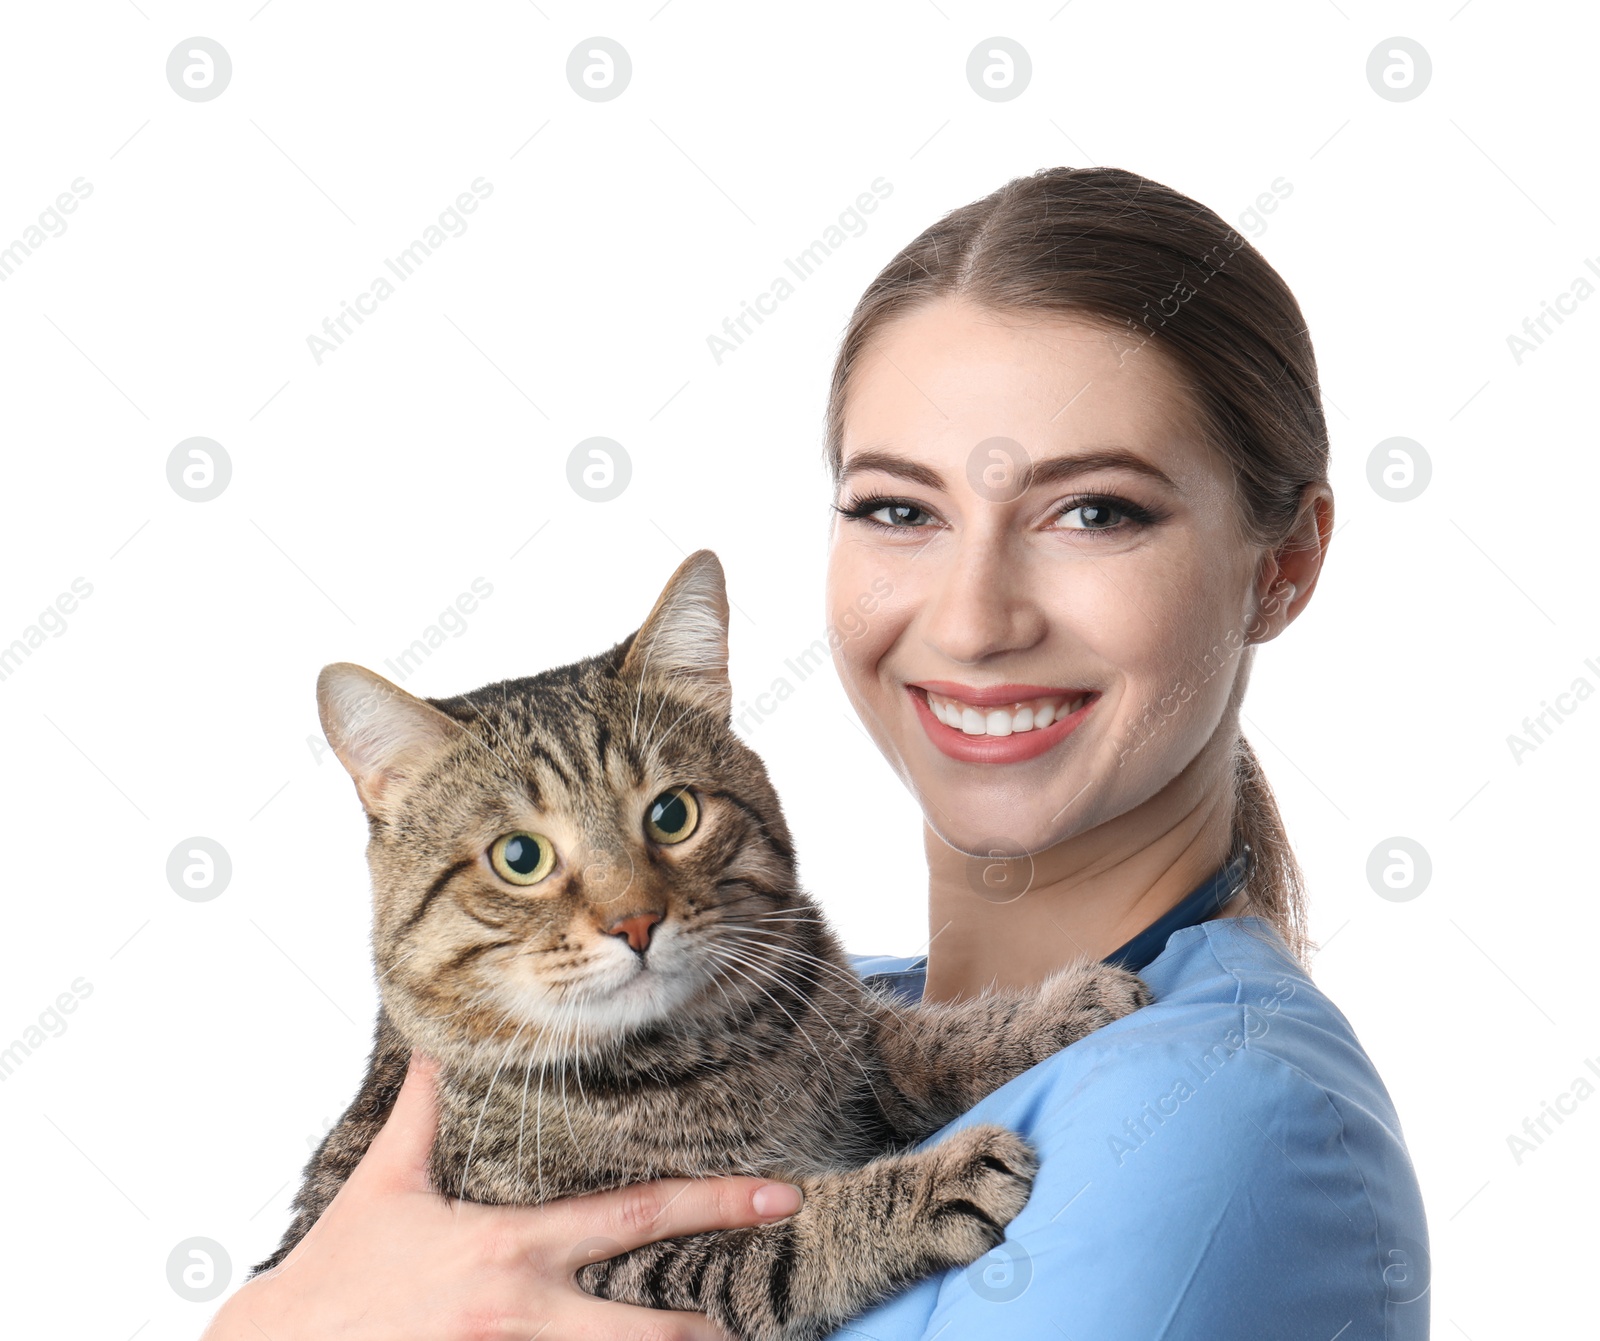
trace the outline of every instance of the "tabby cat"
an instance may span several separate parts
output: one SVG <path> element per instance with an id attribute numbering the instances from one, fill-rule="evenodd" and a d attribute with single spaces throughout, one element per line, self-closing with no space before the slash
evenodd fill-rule
<path id="1" fill-rule="evenodd" d="M 1149 1000 L 1138 977 L 1102 964 L 1064 968 L 1033 993 L 998 992 L 956 1004 L 910 1005 L 864 986 L 797 876 L 789 830 L 762 763 L 731 729 L 724 574 L 713 552 L 700 550 L 678 568 L 642 627 L 600 656 L 449 699 L 419 699 L 354 664 L 329 665 L 317 682 L 321 721 L 368 814 L 380 1007 L 367 1079 L 308 1164 L 283 1243 L 254 1273 L 278 1266 L 326 1208 L 388 1116 L 414 1044 L 439 1059 L 439 1129 L 429 1175 L 439 1192 L 486 1204 L 532 1204 L 667 1176 L 758 1175 L 797 1182 L 805 1204 L 788 1220 L 662 1241 L 577 1268 L 577 1281 L 593 1295 L 656 1308 L 698 1310 L 744 1341 L 812 1341 L 924 1275 L 969 1263 L 997 1245 L 1028 1197 L 1037 1160 L 1019 1135 L 995 1125 L 969 1125 L 925 1152 L 908 1150 L 1015 1075 Z"/>

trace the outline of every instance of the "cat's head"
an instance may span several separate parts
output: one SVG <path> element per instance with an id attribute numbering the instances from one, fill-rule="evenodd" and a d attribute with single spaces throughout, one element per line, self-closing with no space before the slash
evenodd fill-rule
<path id="1" fill-rule="evenodd" d="M 758 974 L 758 964 L 814 914 L 796 883 L 790 836 L 765 768 L 731 729 L 727 650 L 728 608 L 721 565 L 711 551 L 699 551 L 679 566 L 641 628 L 603 654 L 527 678 L 496 683 L 454 698 L 422 700 L 357 665 L 325 667 L 318 681 L 319 709 L 328 740 L 351 774 L 369 819 L 376 965 L 389 1015 L 412 1042 L 466 1067 L 516 1048 L 528 1056 L 611 1045 Z"/>

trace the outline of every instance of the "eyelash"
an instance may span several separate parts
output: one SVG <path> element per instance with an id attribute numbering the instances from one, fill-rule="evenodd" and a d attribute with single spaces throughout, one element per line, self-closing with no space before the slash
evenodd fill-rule
<path id="1" fill-rule="evenodd" d="M 1117 495 L 1105 493 L 1086 493 L 1066 499 L 1056 514 L 1058 518 L 1078 509 L 1099 504 L 1107 505 L 1135 526 L 1151 525 L 1163 520 L 1164 514 Z M 835 511 L 845 517 L 885 531 L 906 531 L 926 528 L 919 526 L 899 526 L 874 520 L 870 514 L 886 507 L 906 507 L 931 516 L 927 509 L 908 499 L 888 496 L 873 495 L 833 505 Z M 1129 529 L 1127 524 L 1110 527 L 1090 527 L 1062 528 L 1087 533 L 1112 532 Z"/>

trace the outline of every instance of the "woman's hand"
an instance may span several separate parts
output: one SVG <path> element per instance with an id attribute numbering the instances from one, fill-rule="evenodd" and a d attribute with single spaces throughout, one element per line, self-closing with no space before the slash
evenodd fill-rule
<path id="1" fill-rule="evenodd" d="M 640 1308 L 590 1297 L 572 1279 L 578 1266 L 658 1239 L 770 1222 L 794 1213 L 801 1196 L 792 1185 L 742 1177 L 666 1180 L 530 1207 L 493 1207 L 446 1198 L 429 1187 L 426 1170 L 436 1131 L 435 1062 L 415 1052 L 392 1113 L 367 1153 L 315 1225 L 278 1268 L 248 1281 L 220 1309 L 201 1341 L 322 1341 L 501 1341 L 564 1341 L 568 1338 L 623 1341 L 725 1341 L 725 1335 L 701 1313 Z"/>

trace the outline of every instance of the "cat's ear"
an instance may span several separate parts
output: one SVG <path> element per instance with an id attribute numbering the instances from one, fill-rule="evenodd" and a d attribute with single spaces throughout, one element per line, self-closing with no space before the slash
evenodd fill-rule
<path id="1" fill-rule="evenodd" d="M 618 673 L 626 679 L 656 678 L 668 683 L 677 691 L 703 704 L 725 721 L 731 715 L 732 695 L 728 664 L 729 609 L 722 566 L 713 551 L 702 549 L 689 556 L 675 571 L 649 615 L 635 635 Z"/>
<path id="2" fill-rule="evenodd" d="M 318 676 L 317 697 L 322 726 L 331 746 L 352 777 L 367 813 L 381 817 L 391 812 L 397 797 L 438 754 L 467 735 L 463 728 L 439 710 L 365 668 L 349 663 L 327 665 Z"/>

